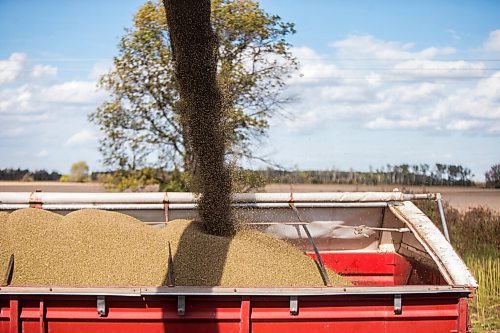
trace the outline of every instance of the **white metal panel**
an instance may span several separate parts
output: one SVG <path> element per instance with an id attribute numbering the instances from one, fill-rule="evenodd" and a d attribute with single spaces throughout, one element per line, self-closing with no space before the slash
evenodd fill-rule
<path id="1" fill-rule="evenodd" d="M 128 193 L 67 193 L 45 192 L 4 192 L 0 194 L 0 204 L 23 204 L 35 201 L 45 204 L 62 204 L 89 203 L 93 204 L 104 203 L 110 203 L 125 204 L 132 203 L 136 204 L 147 203 L 151 204 L 168 202 L 171 203 L 196 203 L 196 194 L 185 192 L 170 192 L 166 193 L 162 192 Z M 321 203 L 336 202 L 384 202 L 408 200 L 415 198 L 423 198 L 432 197 L 432 194 L 404 194 L 400 192 L 320 192 L 318 193 L 238 193 L 233 195 L 233 201 L 241 203 L 260 203 L 317 202 Z"/>
<path id="2" fill-rule="evenodd" d="M 394 213 L 404 221 L 413 232 L 428 254 L 433 258 L 444 277 L 450 279 L 449 284 L 460 286 L 477 287 L 477 282 L 466 266 L 465 264 L 439 230 L 429 218 L 411 202 L 409 201 L 400 206 L 395 206 L 390 208 Z"/>

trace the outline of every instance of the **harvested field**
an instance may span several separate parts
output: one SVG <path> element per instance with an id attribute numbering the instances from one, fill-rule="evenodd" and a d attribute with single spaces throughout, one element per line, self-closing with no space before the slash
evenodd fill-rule
<path id="1" fill-rule="evenodd" d="M 0 214 L 0 274 L 4 275 L 10 254 L 15 253 L 15 264 L 12 285 L 21 286 L 51 285 L 66 286 L 137 286 L 150 285 L 157 286 L 166 284 L 169 241 L 172 249 L 175 284 L 185 286 L 228 286 L 251 287 L 298 286 L 322 286 L 323 282 L 315 262 L 288 243 L 254 230 L 241 230 L 233 238 L 207 235 L 197 222 L 182 220 L 171 221 L 165 229 L 155 229 L 129 216 L 117 213 L 97 210 L 79 210 L 64 216 L 37 209 L 32 208 L 15 211 L 6 217 Z M 333 285 L 350 285 L 347 281 L 330 271 L 330 278 Z"/>

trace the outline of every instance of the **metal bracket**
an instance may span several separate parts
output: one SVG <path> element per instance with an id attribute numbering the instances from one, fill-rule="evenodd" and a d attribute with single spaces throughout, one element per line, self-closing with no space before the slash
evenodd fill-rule
<path id="1" fill-rule="evenodd" d="M 298 315 L 299 310 L 298 301 L 298 296 L 290 296 L 290 314 L 296 316 L 294 315 Z"/>
<path id="2" fill-rule="evenodd" d="M 106 312 L 106 307 L 105 296 L 102 295 L 98 295 L 97 298 L 97 313 L 99 317 L 104 317 L 107 315 Z"/>
<path id="3" fill-rule="evenodd" d="M 168 243 L 168 257 L 167 276 L 167 286 L 169 287 L 173 287 L 175 284 L 174 273 L 173 260 L 171 252 L 171 248 L 170 241 Z"/>
<path id="4" fill-rule="evenodd" d="M 28 203 L 30 208 L 36 208 L 41 209 L 43 204 L 43 203 L 41 199 L 37 194 L 42 192 L 40 191 L 42 190 L 38 189 L 34 191 L 36 192 L 31 192 L 30 194 L 29 201 Z"/>
<path id="5" fill-rule="evenodd" d="M 177 296 L 177 315 L 180 316 L 184 316 L 185 314 L 185 296 Z"/>
<path id="6" fill-rule="evenodd" d="M 395 294 L 394 297 L 394 314 L 399 315 L 403 314 L 402 313 L 402 298 L 401 294 Z"/>
<path id="7" fill-rule="evenodd" d="M 165 192 L 163 202 L 164 210 L 165 222 L 169 222 L 169 201 L 167 192 Z"/>
<path id="8" fill-rule="evenodd" d="M 10 285 L 11 282 L 13 277 L 14 265 L 14 254 L 11 254 L 9 261 L 7 270 L 5 275 L 4 280 L 1 286 L 6 286 Z"/>
<path id="9" fill-rule="evenodd" d="M 377 231 L 396 232 L 403 233 L 412 231 L 408 228 L 404 227 L 405 228 L 394 228 L 374 227 L 369 227 L 365 225 L 360 225 L 355 227 L 354 228 L 354 234 L 357 235 L 361 235 L 367 238 L 371 236 L 366 233 L 370 230 Z"/>

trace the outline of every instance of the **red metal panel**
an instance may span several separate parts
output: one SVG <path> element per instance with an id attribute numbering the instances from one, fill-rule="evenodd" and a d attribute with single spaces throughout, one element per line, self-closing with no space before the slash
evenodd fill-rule
<path id="1" fill-rule="evenodd" d="M 322 253 L 321 256 L 326 266 L 335 271 L 341 274 L 352 275 L 356 274 L 367 275 L 377 274 L 384 275 L 392 275 L 394 270 L 394 253 L 364 253 L 361 255 L 355 252 L 337 252 L 335 253 Z"/>
<path id="2" fill-rule="evenodd" d="M 24 296 L 18 301 L 14 299 L 7 303 L 0 300 L 0 305 L 9 306 L 1 309 L 0 324 L 8 318 L 10 325 L 0 325 L 0 333 L 20 331 L 18 324 L 22 324 L 22 331 L 26 333 L 38 332 L 114 332 L 121 333 L 138 332 L 218 332 L 222 333 L 243 332 L 312 332 L 353 331 L 390 333 L 397 332 L 453 332 L 465 333 L 467 328 L 467 299 L 457 294 L 402 295 L 402 314 L 398 315 L 394 313 L 394 298 L 390 295 L 352 296 L 354 295 L 299 297 L 299 311 L 297 315 L 290 315 L 290 297 L 270 296 L 226 296 L 186 297 L 186 312 L 184 316 L 177 316 L 176 297 L 171 296 L 141 297 L 106 297 L 108 317 L 98 317 L 95 298 L 86 296 L 48 297 Z M 46 318 L 43 322 L 42 309 L 45 309 Z"/>
<path id="3" fill-rule="evenodd" d="M 19 331 L 19 302 L 17 298 L 11 298 L 10 300 L 9 315 L 10 329 L 10 333 L 18 333 Z"/>
<path id="4" fill-rule="evenodd" d="M 289 314 L 286 301 L 278 302 L 263 301 L 262 303 L 255 301 L 251 304 L 256 307 L 252 309 L 252 332 L 267 332 L 271 331 L 282 332 L 330 332 L 334 331 L 345 332 L 353 332 L 359 330 L 363 332 L 444 332 L 448 333 L 456 327 L 458 313 L 456 305 L 458 299 L 451 297 L 420 298 L 416 296 L 408 297 L 403 297 L 403 313 L 399 315 L 394 314 L 393 297 L 364 298 L 351 296 L 347 297 L 338 297 L 324 301 L 318 298 L 300 298 L 300 311 L 296 317 Z"/>
<path id="5" fill-rule="evenodd" d="M 459 316 L 458 329 L 458 333 L 465 333 L 470 332 L 468 310 L 468 303 L 466 298 L 461 298 L 459 301 L 458 306 Z"/>
<path id="6" fill-rule="evenodd" d="M 41 299 L 40 302 L 40 308 L 39 306 L 40 314 L 40 323 L 39 321 L 40 327 L 40 333 L 44 333 L 46 332 L 45 317 L 45 303 L 43 299 Z"/>
<path id="7" fill-rule="evenodd" d="M 246 296 L 245 295 L 242 299 L 241 306 L 241 318 L 240 329 L 240 333 L 250 333 L 251 325 L 250 317 L 251 315 L 251 310 L 250 297 Z"/>
<path id="8" fill-rule="evenodd" d="M 402 256 L 396 253 L 364 253 L 361 255 L 355 252 L 336 252 L 334 253 L 322 253 L 321 255 L 325 266 L 344 276 L 356 285 L 371 286 L 385 286 L 402 285 L 406 284 L 412 269 L 411 263 Z M 315 258 L 314 253 L 307 253 L 313 258 Z"/>
<path id="9" fill-rule="evenodd" d="M 407 285 L 412 270 L 412 266 L 410 262 L 404 257 L 398 254 L 394 254 L 394 272 L 393 270 L 394 285 Z"/>
<path id="10" fill-rule="evenodd" d="M 8 332 L 10 328 L 10 300 L 7 298 L 3 298 L 3 300 L 0 296 L 0 332 Z"/>
<path id="11" fill-rule="evenodd" d="M 59 322 L 49 323 L 48 332 L 69 333 L 134 333 L 138 332 L 145 333 L 195 332 L 206 333 L 220 332 L 221 333 L 239 333 L 239 324 L 233 324 L 221 322 L 191 322 L 187 321 L 179 322 L 124 322 L 102 321 L 100 322 L 93 322 L 76 324 L 69 322 Z M 26 331 L 24 333 L 31 333 Z"/>

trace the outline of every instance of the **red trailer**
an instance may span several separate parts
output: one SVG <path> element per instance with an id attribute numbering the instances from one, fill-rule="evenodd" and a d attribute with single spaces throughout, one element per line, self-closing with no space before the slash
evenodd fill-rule
<path id="1" fill-rule="evenodd" d="M 93 288 L 89 287 L 68 288 L 55 286 L 33 287 L 0 286 L 0 332 L 186 332 L 389 332 L 470 332 L 466 300 L 478 285 L 465 265 L 439 230 L 410 200 L 421 199 L 440 199 L 435 195 L 411 195 L 398 192 L 384 193 L 271 193 L 234 195 L 234 204 L 240 217 L 257 228 L 293 243 L 316 260 L 320 254 L 323 264 L 348 278 L 355 285 L 342 287 L 292 288 L 235 288 L 178 286 L 170 287 L 153 287 L 149 286 Z M 30 206 L 55 211 L 63 214 L 76 209 L 91 208 L 115 210 L 132 215 L 155 227 L 160 227 L 172 219 L 196 217 L 196 201 L 194 195 L 186 193 L 96 194 L 42 193 L 0 193 L 0 210 L 12 210 Z"/>

